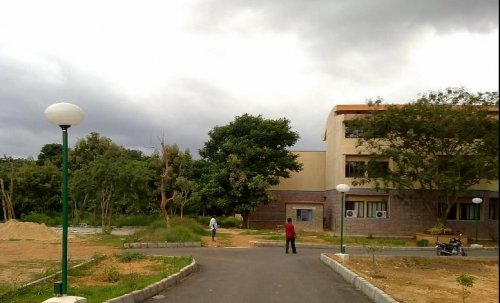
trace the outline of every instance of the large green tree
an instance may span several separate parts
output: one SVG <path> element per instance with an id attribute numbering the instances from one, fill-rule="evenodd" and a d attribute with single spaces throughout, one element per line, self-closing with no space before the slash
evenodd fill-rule
<path id="1" fill-rule="evenodd" d="M 498 179 L 498 154 L 499 150 L 498 139 L 499 134 L 498 119 L 498 93 L 470 93 L 462 88 L 452 88 L 442 91 L 432 91 L 421 95 L 417 100 L 405 105 L 381 105 L 381 100 L 368 103 L 374 108 L 370 114 L 348 122 L 347 127 L 362 130 L 362 135 L 357 144 L 360 153 L 371 155 L 368 165 L 368 172 L 362 177 L 356 178 L 354 184 L 375 184 L 377 189 L 385 190 L 394 189 L 399 191 L 401 197 L 418 190 L 418 194 L 431 212 L 436 215 L 438 222 L 445 224 L 449 212 L 460 196 L 466 195 L 472 186 L 480 183 Z M 391 166 L 379 165 L 384 161 L 391 161 Z"/>
<path id="2" fill-rule="evenodd" d="M 270 186 L 279 184 L 279 177 L 288 178 L 291 171 L 301 171 L 301 164 L 297 162 L 297 155 L 288 150 L 299 138 L 299 134 L 291 130 L 290 122 L 287 118 L 275 119 L 265 119 L 261 116 L 255 116 L 244 114 L 225 126 L 217 126 L 209 132 L 209 139 L 200 151 L 201 158 L 207 165 L 207 169 L 201 177 L 202 185 L 200 192 L 203 200 L 212 200 L 208 204 L 214 209 L 242 214 L 245 222 L 248 227 L 248 216 L 259 204 L 268 203 L 271 199 L 267 190 Z"/>

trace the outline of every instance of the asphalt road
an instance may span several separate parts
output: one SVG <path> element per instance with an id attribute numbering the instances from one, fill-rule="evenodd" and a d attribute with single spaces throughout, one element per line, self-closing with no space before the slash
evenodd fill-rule
<path id="1" fill-rule="evenodd" d="M 200 271 L 192 274 L 179 284 L 144 302 L 147 303 L 164 303 L 209 302 L 228 303 L 237 302 L 242 303 L 265 302 L 309 303 L 322 302 L 334 303 L 347 302 L 366 303 L 371 301 L 320 260 L 321 253 L 334 253 L 339 251 L 334 249 L 298 248 L 298 254 L 285 254 L 283 247 L 221 248 L 179 248 L 135 249 L 147 254 L 156 255 L 189 255 L 195 258 L 200 267 Z M 376 252 L 378 256 L 412 256 L 435 257 L 435 249 L 388 249 Z M 486 258 L 498 258 L 498 254 L 498 249 L 466 249 L 469 257 Z M 353 255 L 367 255 L 366 249 L 360 248 L 348 247 L 346 252 Z M 459 257 L 440 257 L 444 258 L 461 258 Z"/>
<path id="2" fill-rule="evenodd" d="M 143 250 L 146 254 L 190 255 L 195 258 L 200 267 L 200 271 L 192 274 L 179 284 L 148 300 L 147 303 L 185 303 L 189 302 L 246 303 L 260 302 L 315 303 L 325 302 L 334 303 L 346 302 L 367 303 L 371 301 L 320 260 L 321 251 L 317 249 L 305 249 L 298 250 L 298 254 L 285 254 L 283 248 L 275 247 L 267 248 L 205 248 L 151 249 Z"/>

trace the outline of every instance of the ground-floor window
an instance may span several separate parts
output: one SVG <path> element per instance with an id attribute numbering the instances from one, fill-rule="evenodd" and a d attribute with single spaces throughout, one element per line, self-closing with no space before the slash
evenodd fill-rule
<path id="1" fill-rule="evenodd" d="M 312 216 L 312 209 L 296 209 L 296 215 L 297 213 L 296 220 L 296 221 L 301 222 L 307 222 L 312 221 L 313 217 Z"/>
<path id="2" fill-rule="evenodd" d="M 465 220 L 463 221 L 472 220 L 476 220 L 476 218 L 481 221 L 481 210 L 483 206 L 482 204 L 477 205 L 473 203 L 465 202 L 456 203 L 451 207 L 447 217 L 448 220 Z M 489 213 L 488 215 L 490 219 L 493 214 L 496 210 L 491 208 L 492 204 L 491 205 L 491 201 L 489 205 Z M 438 216 L 445 209 L 446 204 L 441 204 L 440 207 L 441 212 L 438 209 Z"/>
<path id="3" fill-rule="evenodd" d="M 347 198 L 344 216 L 348 217 L 367 218 L 388 218 L 388 204 L 387 200 L 371 196 L 348 196 Z"/>

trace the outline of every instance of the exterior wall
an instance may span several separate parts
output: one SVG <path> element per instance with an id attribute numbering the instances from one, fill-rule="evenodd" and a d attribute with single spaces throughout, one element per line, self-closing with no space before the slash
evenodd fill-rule
<path id="1" fill-rule="evenodd" d="M 323 203 L 319 203 L 293 202 L 286 202 L 286 218 L 292 218 L 294 223 L 296 230 L 315 231 L 323 231 Z M 312 221 L 305 221 L 307 222 L 297 220 L 297 209 L 312 209 Z"/>
<path id="2" fill-rule="evenodd" d="M 325 161 L 325 151 L 298 151 L 294 153 L 299 154 L 298 161 L 303 164 L 303 169 L 299 173 L 293 172 L 289 179 L 280 179 L 280 183 L 269 190 L 276 198 L 276 202 L 265 205 L 261 205 L 249 216 L 249 225 L 253 228 L 274 228 L 278 225 L 283 225 L 287 217 L 286 208 L 285 204 L 294 201 L 306 201 L 322 203 L 324 199 Z M 323 214 L 320 216 L 322 221 Z M 323 227 L 322 223 L 318 225 Z"/>
<path id="3" fill-rule="evenodd" d="M 265 205 L 261 205 L 253 212 L 249 215 L 249 226 L 252 228 L 276 228 L 276 226 L 285 224 L 287 216 L 286 209 L 286 204 L 291 202 L 300 203 L 300 201 L 305 201 L 319 203 L 324 202 L 324 191 L 301 191 L 279 190 L 270 190 L 270 193 L 276 198 L 275 202 Z"/>
<path id="4" fill-rule="evenodd" d="M 281 178 L 279 184 L 271 188 L 271 190 L 287 190 L 310 191 L 323 191 L 325 186 L 324 184 L 325 180 L 325 151 L 296 151 L 295 154 L 298 154 L 298 162 L 303 164 L 303 169 L 299 172 L 292 172 L 289 179 Z"/>

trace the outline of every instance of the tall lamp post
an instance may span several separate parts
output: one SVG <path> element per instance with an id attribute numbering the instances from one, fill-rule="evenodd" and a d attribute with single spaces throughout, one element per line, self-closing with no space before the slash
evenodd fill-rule
<path id="1" fill-rule="evenodd" d="M 343 255 L 345 253 L 345 249 L 343 243 L 343 225 L 345 197 L 345 193 L 349 191 L 350 187 L 346 184 L 339 184 L 336 186 L 336 190 L 341 193 L 341 210 L 340 215 L 341 223 L 340 230 L 341 234 L 340 241 L 340 251 Z"/>
<path id="2" fill-rule="evenodd" d="M 67 278 L 67 250 L 68 228 L 68 128 L 81 122 L 82 122 L 84 115 L 82 109 L 73 104 L 67 103 L 56 103 L 47 107 L 44 113 L 49 122 L 58 126 L 62 129 L 63 138 L 62 155 L 62 226 L 62 289 L 60 295 L 66 296 L 68 287 Z"/>
<path id="3" fill-rule="evenodd" d="M 475 205 L 475 226 L 475 239 L 476 245 L 478 242 L 478 232 L 479 216 L 480 204 L 484 201 L 480 198 L 476 197 L 472 199 L 472 201 Z"/>

